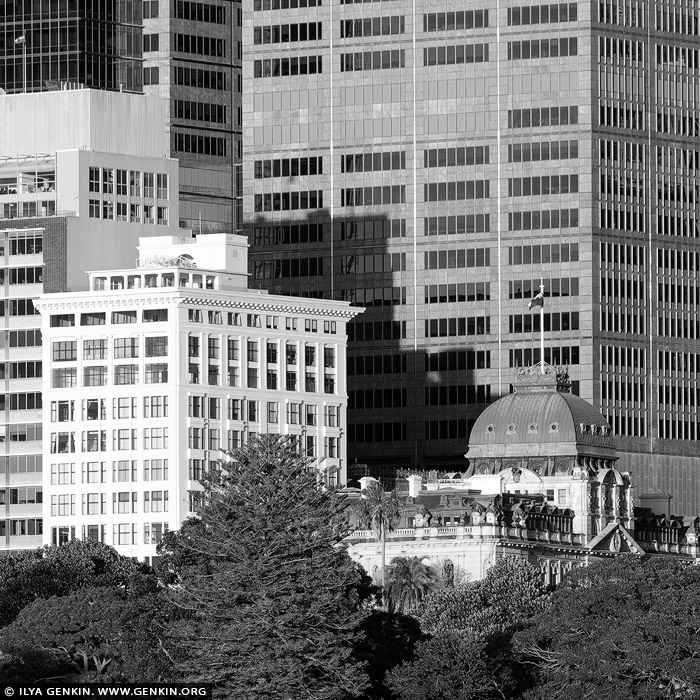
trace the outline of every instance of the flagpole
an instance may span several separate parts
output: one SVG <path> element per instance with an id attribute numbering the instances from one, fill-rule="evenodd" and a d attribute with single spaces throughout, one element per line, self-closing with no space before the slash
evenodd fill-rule
<path id="1" fill-rule="evenodd" d="M 541 360 L 540 364 L 541 368 L 541 373 L 544 374 L 545 372 L 544 347 L 544 302 L 540 308 L 540 317 L 541 321 L 540 326 L 540 344 Z M 541 278 L 540 293 L 544 299 L 544 286 L 543 281 Z"/>
<path id="2" fill-rule="evenodd" d="M 26 34 L 25 38 L 22 44 L 23 48 L 23 79 L 24 87 L 23 92 L 27 94 L 27 85 L 26 62 Z"/>

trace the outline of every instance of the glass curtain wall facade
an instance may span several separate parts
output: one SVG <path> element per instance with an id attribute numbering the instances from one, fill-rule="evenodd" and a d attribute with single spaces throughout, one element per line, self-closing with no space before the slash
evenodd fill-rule
<path id="1" fill-rule="evenodd" d="M 139 92 L 142 88 L 141 64 L 142 0 L 9 0 L 0 6 L 0 87 L 10 93 L 26 91 L 30 92 L 61 88 L 61 83 L 72 83 L 91 88 L 132 91 Z"/>
<path id="2" fill-rule="evenodd" d="M 540 360 L 540 323 L 545 329 L 545 361 L 568 368 L 575 392 L 603 409 L 620 441 L 621 464 L 636 473 L 641 492 L 672 492 L 677 513 L 700 509 L 696 372 L 700 370 L 700 342 L 694 314 L 698 303 L 698 103 L 699 95 L 697 2 L 485 2 L 460 8 L 451 3 L 396 0 L 356 3 L 326 0 L 256 0 L 243 12 L 243 38 L 248 48 L 243 68 L 244 225 L 252 243 L 253 284 L 279 292 L 347 299 L 367 309 L 349 328 L 349 465 L 356 460 L 378 473 L 404 468 L 459 470 L 473 421 L 488 403 L 508 392 L 516 369 Z M 542 283 L 547 290 L 543 315 L 527 306 Z M 517 431 L 544 430 L 550 426 L 514 426 Z"/>

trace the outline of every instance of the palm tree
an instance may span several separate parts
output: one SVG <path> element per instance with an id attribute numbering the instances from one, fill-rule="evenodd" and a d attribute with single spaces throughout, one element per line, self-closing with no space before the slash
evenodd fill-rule
<path id="1" fill-rule="evenodd" d="M 423 563 L 419 558 L 415 556 L 411 558 L 403 557 L 395 558 L 388 567 L 387 575 L 386 594 L 390 611 L 408 614 L 416 610 L 426 595 L 439 585 L 439 578 L 437 572 L 430 566 Z"/>
<path id="2" fill-rule="evenodd" d="M 401 516 L 401 504 L 395 491 L 385 492 L 379 481 L 370 481 L 363 494 L 359 504 L 359 516 L 367 522 L 380 541 L 382 549 L 381 582 L 383 601 L 384 599 L 384 588 L 386 561 L 386 534 L 393 531 Z"/>

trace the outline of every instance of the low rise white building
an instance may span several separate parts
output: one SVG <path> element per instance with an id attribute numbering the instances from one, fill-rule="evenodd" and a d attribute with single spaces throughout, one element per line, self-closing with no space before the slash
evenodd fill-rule
<path id="1" fill-rule="evenodd" d="M 44 491 L 44 540 L 48 544 L 89 537 L 114 545 L 121 553 L 141 559 L 155 556 L 155 546 L 166 530 L 177 528 L 196 506 L 198 479 L 226 450 L 240 445 L 253 433 L 297 434 L 301 448 L 314 459 L 329 481 L 345 483 L 346 323 L 360 311 L 343 302 L 279 296 L 247 288 L 247 239 L 235 235 L 217 234 L 194 239 L 173 237 L 141 239 L 138 268 L 89 273 L 89 292 L 44 295 L 36 304 L 42 315 L 44 378 Z"/>

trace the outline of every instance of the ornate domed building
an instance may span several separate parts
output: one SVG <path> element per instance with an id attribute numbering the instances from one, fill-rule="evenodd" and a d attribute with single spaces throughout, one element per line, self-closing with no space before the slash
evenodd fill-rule
<path id="1" fill-rule="evenodd" d="M 478 580 L 497 558 L 518 553 L 539 565 L 547 582 L 556 584 L 571 567 L 586 564 L 592 556 L 614 556 L 625 551 L 641 555 L 657 551 L 696 560 L 698 554 L 696 530 L 700 529 L 700 519 L 692 532 L 678 517 L 655 516 L 649 509 L 635 509 L 631 474 L 616 469 L 617 453 L 607 420 L 592 405 L 571 393 L 567 375 L 544 363 L 519 371 L 514 393 L 499 399 L 485 409 L 473 427 L 463 473 L 412 475 L 399 485 L 402 515 L 386 542 L 386 562 L 398 556 L 418 556 L 449 578 L 457 572 Z M 349 540 L 351 555 L 374 576 L 382 555 L 374 532 L 358 529 Z M 642 527 L 635 531 L 637 519 Z"/>

